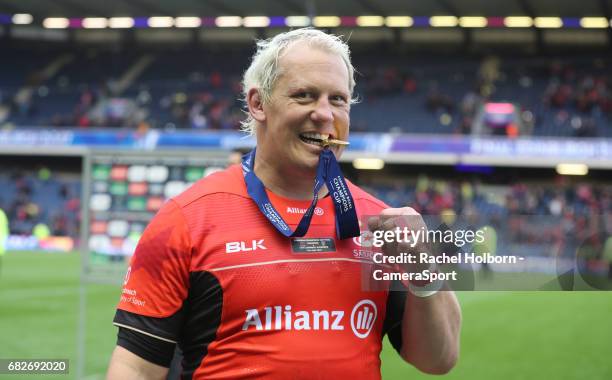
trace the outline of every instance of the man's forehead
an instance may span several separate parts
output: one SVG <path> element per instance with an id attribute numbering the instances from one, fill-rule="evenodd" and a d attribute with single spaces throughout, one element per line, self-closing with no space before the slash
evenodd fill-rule
<path id="1" fill-rule="evenodd" d="M 279 67 L 286 66 L 287 64 L 294 65 L 299 65 L 304 63 L 304 61 L 308 61 L 308 64 L 312 64 L 314 58 L 322 63 L 341 62 L 345 65 L 341 56 L 337 53 L 324 46 L 321 46 L 314 42 L 305 40 L 299 40 L 292 42 L 282 50 L 278 60 Z"/>
<path id="2" fill-rule="evenodd" d="M 326 49 L 309 43 L 306 41 L 295 41 L 285 49 L 279 58 L 278 65 L 278 69 L 279 77 L 283 77 L 289 70 L 295 74 L 291 82 L 291 87 L 300 87 L 312 85 L 304 76 L 299 75 L 302 68 L 321 66 L 321 69 L 325 72 L 329 71 L 329 66 L 339 63 L 343 71 L 346 75 L 347 90 L 349 85 L 349 73 L 345 63 L 341 56 Z"/>
<path id="3" fill-rule="evenodd" d="M 324 51 L 322 47 L 317 46 L 310 43 L 306 40 L 298 40 L 288 43 L 282 51 L 279 57 L 280 60 L 284 59 L 285 57 L 290 56 L 299 52 L 303 50 L 309 51 L 315 49 L 322 51 Z"/>

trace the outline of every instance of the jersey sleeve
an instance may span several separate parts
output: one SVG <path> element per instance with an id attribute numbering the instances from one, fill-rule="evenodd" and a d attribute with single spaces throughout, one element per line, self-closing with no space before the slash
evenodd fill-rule
<path id="1" fill-rule="evenodd" d="M 114 325 L 152 337 L 164 342 L 175 343 L 179 335 L 183 317 L 183 305 L 188 293 L 189 283 L 189 269 L 191 253 L 191 244 L 187 225 L 180 209 L 174 201 L 168 201 L 152 220 L 145 230 L 138 244 L 127 271 L 121 296 L 114 320 Z"/>
<path id="2" fill-rule="evenodd" d="M 150 362 L 163 367 L 170 367 L 174 351 L 175 353 L 175 344 L 165 342 L 150 336 L 125 328 L 120 327 L 118 333 L 117 345 L 122 347 L 142 358 Z"/>

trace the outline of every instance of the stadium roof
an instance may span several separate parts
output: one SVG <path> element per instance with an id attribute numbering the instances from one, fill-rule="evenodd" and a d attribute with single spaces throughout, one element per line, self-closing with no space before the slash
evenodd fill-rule
<path id="1" fill-rule="evenodd" d="M 50 17 L 60 17 L 165 16 L 221 16 L 226 15 L 249 16 L 259 15 L 272 16 L 305 15 L 311 16 L 320 15 L 352 16 L 369 15 L 391 16 L 396 15 L 424 16 L 441 15 L 468 16 L 509 16 L 522 15 L 534 17 L 539 16 L 579 17 L 596 16 L 612 17 L 612 0 L 419 0 L 410 1 L 402 0 L 255 0 L 248 1 L 240 0 L 114 0 L 97 1 L 88 0 L 0 0 L 0 13 L 28 13 L 37 18 Z"/>

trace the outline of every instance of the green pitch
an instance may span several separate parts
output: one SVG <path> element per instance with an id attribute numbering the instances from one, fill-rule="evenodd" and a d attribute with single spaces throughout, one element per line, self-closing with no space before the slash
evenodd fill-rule
<path id="1" fill-rule="evenodd" d="M 521 293 L 499 292 L 474 292 L 459 294 L 463 312 L 462 350 L 458 365 L 445 379 L 569 379 L 612 380 L 612 292 L 541 292 Z M 45 376 L 44 379 L 73 379 L 76 369 L 77 323 L 78 319 L 80 262 L 77 254 L 46 254 L 22 252 L 8 254 L 2 258 L 0 277 L 0 358 L 70 358 L 71 376 Z M 87 289 L 86 348 L 86 379 L 102 379 L 110 354 L 114 346 L 116 331 L 111 322 L 120 290 L 118 286 L 89 285 Z M 415 379 L 430 378 L 403 364 L 390 345 L 385 344 L 382 355 L 384 379 Z M 36 377 L 32 375 L 9 376 L 0 375 L 2 379 L 27 379 Z"/>

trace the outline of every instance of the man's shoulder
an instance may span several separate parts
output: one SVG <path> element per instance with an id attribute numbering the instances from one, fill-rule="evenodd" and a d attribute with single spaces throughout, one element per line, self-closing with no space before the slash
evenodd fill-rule
<path id="1" fill-rule="evenodd" d="M 347 180 L 347 183 L 352 196 L 355 201 L 357 205 L 363 204 L 367 204 L 368 206 L 383 209 L 390 207 L 382 201 L 370 194 L 365 191 L 358 186 Z"/>
<path id="2" fill-rule="evenodd" d="M 180 194 L 173 198 L 177 205 L 182 208 L 200 199 L 216 194 L 231 194 L 244 197 L 247 197 L 246 186 L 245 186 L 241 169 L 239 165 L 233 165 L 226 169 L 219 171 L 199 180 L 186 190 Z"/>

